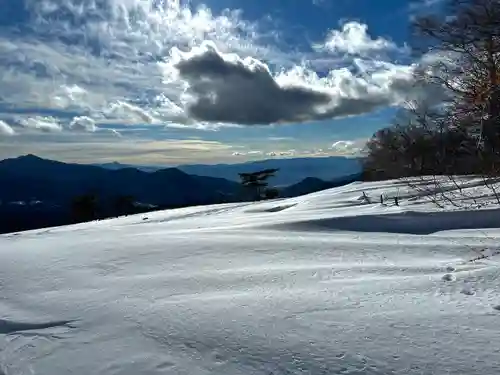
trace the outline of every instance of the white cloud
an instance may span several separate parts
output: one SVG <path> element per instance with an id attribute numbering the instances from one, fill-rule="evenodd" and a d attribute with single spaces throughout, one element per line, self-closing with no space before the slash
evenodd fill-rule
<path id="1" fill-rule="evenodd" d="M 118 131 L 114 129 L 102 129 L 100 130 L 108 132 L 117 137 L 122 137 L 122 134 Z"/>
<path id="2" fill-rule="evenodd" d="M 326 40 L 322 43 L 314 46 L 316 49 L 336 53 L 346 53 L 354 55 L 366 55 L 375 52 L 398 49 L 397 45 L 393 42 L 384 38 L 380 37 L 373 39 L 368 33 L 368 25 L 353 21 L 343 24 L 341 30 L 331 30 L 328 34 Z"/>
<path id="3" fill-rule="evenodd" d="M 158 123 L 158 121 L 149 111 L 138 106 L 134 105 L 121 101 L 117 101 L 116 103 L 112 103 L 108 111 L 104 112 L 108 118 L 115 118 L 121 120 L 122 122 L 134 124 L 140 123 L 153 124 Z"/>
<path id="4" fill-rule="evenodd" d="M 363 151 L 366 144 L 367 140 L 363 139 L 359 139 L 357 140 L 343 140 L 335 141 L 330 147 L 331 152 L 337 155 L 352 156 L 356 155 L 360 155 Z"/>
<path id="5" fill-rule="evenodd" d="M 271 157 L 304 157 L 339 156 L 344 156 L 349 157 L 358 156 L 362 154 L 367 141 L 366 139 L 355 139 L 353 140 L 342 140 L 336 141 L 331 145 L 325 148 L 319 147 L 313 147 L 316 145 L 304 145 L 305 147 L 301 149 L 279 150 L 272 150 L 268 151 L 258 150 L 233 152 L 232 156 L 246 156 L 253 157 L 257 156 L 262 157 L 262 156 Z"/>
<path id="6" fill-rule="evenodd" d="M 97 128 L 95 122 L 92 118 L 85 116 L 78 116 L 80 117 L 75 117 L 70 123 L 69 125 L 70 129 L 78 131 L 96 132 Z"/>
<path id="7" fill-rule="evenodd" d="M 282 141 L 293 141 L 297 138 L 291 137 L 287 137 L 283 136 L 283 137 L 276 136 L 273 136 L 266 138 L 271 141 L 281 142 Z"/>
<path id="8" fill-rule="evenodd" d="M 13 128 L 8 124 L 5 122 L 1 120 L 0 121 L 0 136 L 10 136 L 15 134 L 15 132 Z"/>
<path id="9" fill-rule="evenodd" d="M 271 158 L 276 157 L 280 158 L 301 157 L 322 157 L 333 156 L 356 157 L 363 155 L 367 139 L 355 139 L 353 140 L 343 140 L 335 141 L 333 144 L 323 148 L 313 144 L 309 145 L 304 145 L 304 148 L 299 149 L 281 150 L 261 150 L 241 151 L 233 152 L 231 156 L 242 156 L 250 158 L 262 158 L 263 156 Z"/>
<path id="10" fill-rule="evenodd" d="M 63 129 L 58 119 L 52 116 L 34 116 L 36 117 L 18 118 L 18 124 L 23 127 L 30 130 L 38 130 L 44 132 L 59 132 Z"/>
<path id="11" fill-rule="evenodd" d="M 274 156 L 283 157 L 288 157 L 293 156 L 299 154 L 306 154 L 309 152 L 307 151 L 303 151 L 298 153 L 296 150 L 287 150 L 285 151 L 271 151 L 266 153 L 265 155 L 271 157 L 276 157 Z"/>

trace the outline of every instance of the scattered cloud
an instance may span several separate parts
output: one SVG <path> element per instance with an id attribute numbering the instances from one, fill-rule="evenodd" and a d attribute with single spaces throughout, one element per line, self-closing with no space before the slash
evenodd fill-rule
<path id="1" fill-rule="evenodd" d="M 368 55 L 374 52 L 393 50 L 398 49 L 398 46 L 393 42 L 387 39 L 380 37 L 373 39 L 368 33 L 368 25 L 354 21 L 343 23 L 341 30 L 331 30 L 323 43 L 314 45 L 317 50 L 330 52 L 333 53 L 345 53 L 353 55 Z"/>
<path id="2" fill-rule="evenodd" d="M 1 120 L 0 121 L 0 136 L 10 136 L 15 134 L 15 132 L 13 128 L 8 124 L 5 122 Z"/>
<path id="3" fill-rule="evenodd" d="M 78 116 L 80 117 L 75 117 L 70 123 L 69 125 L 70 129 L 78 131 L 82 131 L 95 132 L 97 129 L 96 125 L 94 120 L 89 117 L 85 116 Z"/>
<path id="4" fill-rule="evenodd" d="M 243 55 L 256 54 L 266 54 L 267 48 L 257 44 L 259 34 L 255 24 L 242 20 L 238 11 L 225 11 L 215 16 L 208 7 L 202 6 L 195 9 L 187 3 L 170 0 L 160 2 L 153 0 L 136 1 L 120 0 L 87 1 L 69 0 L 62 2 L 58 0 L 27 1 L 24 8 L 13 4 L 19 0 L 7 0 L 10 4 L 4 5 L 25 13 L 19 15 L 20 24 L 2 25 L 0 32 L 0 68 L 2 72 L 2 85 L 0 89 L 0 111 L 12 112 L 27 111 L 41 115 L 48 110 L 72 113 L 69 117 L 86 116 L 102 121 L 114 120 L 130 124 L 139 123 L 179 122 L 193 125 L 183 117 L 182 98 L 184 82 L 171 82 L 165 84 L 162 64 L 169 60 L 170 48 L 177 47 L 188 49 L 199 45 L 209 39 L 224 51 L 235 51 Z"/>
<path id="5" fill-rule="evenodd" d="M 409 7 L 410 11 L 415 10 L 419 10 L 426 9 L 442 4 L 445 0 L 417 0 L 409 3 Z"/>
<path id="6" fill-rule="evenodd" d="M 111 134 L 117 137 L 122 137 L 122 136 L 121 132 L 118 131 L 114 129 L 100 129 L 101 131 L 110 133 Z"/>
<path id="7" fill-rule="evenodd" d="M 28 117 L 24 118 L 22 117 L 18 119 L 17 124 L 24 128 L 31 130 L 37 130 L 43 132 L 59 132 L 62 130 L 62 126 L 57 118 L 52 116 L 35 116 L 33 117 Z"/>
<path id="8" fill-rule="evenodd" d="M 156 118 L 145 109 L 138 106 L 134 105 L 121 101 L 116 102 L 111 104 L 109 110 L 105 112 L 108 118 L 114 118 L 119 120 L 123 123 L 135 124 L 139 123 L 154 124 L 159 122 Z"/>
<path id="9" fill-rule="evenodd" d="M 295 150 L 289 150 L 285 151 L 274 151 L 268 152 L 267 151 L 266 156 L 271 157 L 289 157 L 297 155 L 297 151 Z"/>
<path id="10" fill-rule="evenodd" d="M 243 20 L 239 11 L 226 11 L 216 16 L 205 6 L 194 9 L 187 3 L 175 1 L 135 1 L 115 0 L 79 2 L 75 0 L 60 1 L 45 0 L 41 2 L 27 2 L 27 8 L 30 34 L 22 39 L 12 31 L 10 35 L 0 34 L 0 65 L 7 67 L 0 93 L 0 107 L 17 109 L 71 111 L 72 116 L 87 116 L 99 122 L 119 121 L 125 124 L 165 124 L 204 129 L 206 123 L 251 125 L 327 119 L 365 113 L 378 107 L 395 103 L 391 85 L 391 71 L 383 72 L 389 81 L 382 83 L 383 91 L 377 87 L 381 72 L 375 77 L 358 75 L 345 68 L 333 69 L 322 79 L 309 67 L 295 64 L 284 69 L 279 49 L 265 44 L 257 24 Z M 365 24 L 347 21 L 340 30 L 331 30 L 321 50 L 363 55 L 370 52 L 398 48 L 394 43 L 381 37 L 371 38 Z"/>
<path id="11" fill-rule="evenodd" d="M 336 141 L 330 146 L 323 148 L 320 147 L 316 148 L 310 148 L 283 150 L 277 150 L 265 151 L 261 150 L 243 151 L 238 151 L 231 154 L 233 156 L 242 156 L 249 157 L 260 156 L 284 158 L 295 157 L 315 157 L 338 156 L 352 157 L 359 156 L 362 154 L 366 141 L 365 139 L 356 139 L 358 140 L 347 141 L 349 140 Z"/>
<path id="12" fill-rule="evenodd" d="M 366 139 L 361 139 L 359 140 L 342 140 L 336 141 L 330 146 L 329 150 L 337 155 L 350 156 L 359 155 L 362 153 L 367 141 Z"/>
<path id="13" fill-rule="evenodd" d="M 279 142 L 282 141 L 293 141 L 297 139 L 293 137 L 284 137 L 272 136 L 267 138 L 268 140 L 273 141 Z"/>

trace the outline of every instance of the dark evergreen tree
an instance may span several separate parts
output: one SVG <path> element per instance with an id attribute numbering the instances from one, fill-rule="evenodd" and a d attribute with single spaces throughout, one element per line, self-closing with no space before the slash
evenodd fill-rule
<path id="1" fill-rule="evenodd" d="M 251 173 L 240 173 L 241 184 L 250 191 L 253 199 L 260 200 L 263 198 L 265 190 L 268 185 L 268 179 L 273 176 L 280 169 L 267 169 Z"/>

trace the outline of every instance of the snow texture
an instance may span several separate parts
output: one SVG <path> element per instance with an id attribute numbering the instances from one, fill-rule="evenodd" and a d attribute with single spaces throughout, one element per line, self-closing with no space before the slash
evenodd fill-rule
<path id="1" fill-rule="evenodd" d="M 500 210 L 487 203 L 492 197 L 479 181 L 471 180 L 466 189 L 482 199 L 485 209 L 437 208 L 425 194 L 412 192 L 400 181 L 354 184 L 293 199 L 188 208 L 0 236 L 0 374 L 101 374 L 140 375 L 156 374 L 207 375 L 448 374 L 487 375 L 500 374 L 500 271 L 497 253 L 500 230 Z M 377 202 L 381 194 L 389 198 L 384 206 Z M 399 206 L 391 204 L 390 197 L 399 196 Z"/>

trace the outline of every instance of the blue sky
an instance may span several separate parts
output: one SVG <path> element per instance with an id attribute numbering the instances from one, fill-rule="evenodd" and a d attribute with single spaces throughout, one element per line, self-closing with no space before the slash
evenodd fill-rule
<path id="1" fill-rule="evenodd" d="M 355 155 L 374 131 L 388 124 L 397 108 L 413 95 L 412 72 L 414 65 L 408 45 L 409 21 L 416 12 L 431 10 L 440 0 L 405 1 L 401 0 L 196 0 L 191 1 L 157 0 L 6 0 L 0 19 L 0 70 L 3 76 L 0 91 L 0 159 L 28 153 L 66 161 L 87 162 L 120 161 L 126 163 L 171 165 L 189 163 L 239 162 L 250 159 L 298 156 Z"/>

